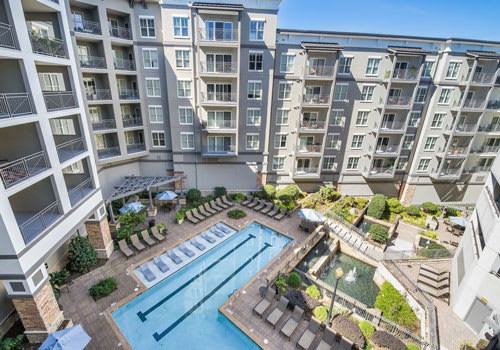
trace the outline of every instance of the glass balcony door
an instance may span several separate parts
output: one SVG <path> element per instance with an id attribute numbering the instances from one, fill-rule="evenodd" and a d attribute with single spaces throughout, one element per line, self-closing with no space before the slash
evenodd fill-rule
<path id="1" fill-rule="evenodd" d="M 208 137 L 208 150 L 211 152 L 229 152 L 231 149 L 231 137 L 221 136 L 219 136 L 214 137 Z"/>
<path id="2" fill-rule="evenodd" d="M 231 66 L 232 60 L 232 55 L 228 54 L 207 54 L 206 56 L 207 72 L 225 72 L 229 70 Z"/>
<path id="3" fill-rule="evenodd" d="M 218 111 L 214 112 L 208 112 L 208 127 L 213 128 L 226 128 L 231 127 L 231 112 L 227 111 Z"/>

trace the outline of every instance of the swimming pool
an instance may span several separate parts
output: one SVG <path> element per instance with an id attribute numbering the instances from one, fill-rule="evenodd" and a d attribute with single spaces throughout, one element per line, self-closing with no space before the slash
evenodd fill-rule
<path id="1" fill-rule="evenodd" d="M 291 240 L 266 227 L 254 222 L 215 248 L 113 312 L 112 316 L 134 350 L 172 349 L 239 349 L 260 349 L 249 338 L 220 313 L 218 309 L 234 291 L 238 289 L 279 253 Z"/>

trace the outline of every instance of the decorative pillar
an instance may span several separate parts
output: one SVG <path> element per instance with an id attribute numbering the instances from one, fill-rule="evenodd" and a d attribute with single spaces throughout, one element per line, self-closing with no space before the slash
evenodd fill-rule
<path id="1" fill-rule="evenodd" d="M 104 259 L 108 259 L 114 249 L 113 242 L 111 236 L 110 229 L 107 218 L 105 214 L 104 205 L 94 213 L 93 218 L 85 222 L 85 225 L 89 241 L 94 248 L 97 252 L 99 258 Z M 99 215 L 103 213 L 103 215 Z"/>
<path id="2" fill-rule="evenodd" d="M 175 182 L 175 190 L 177 191 L 181 191 L 181 195 L 182 194 L 185 188 L 185 186 L 184 182 L 182 178 L 181 178 Z M 174 176 L 180 176 L 178 177 L 184 176 L 184 172 L 182 171 L 176 171 L 175 173 L 174 171 Z"/>
<path id="3" fill-rule="evenodd" d="M 257 177 L 256 188 L 258 189 L 262 189 L 267 182 L 267 173 L 259 172 L 257 173 Z"/>

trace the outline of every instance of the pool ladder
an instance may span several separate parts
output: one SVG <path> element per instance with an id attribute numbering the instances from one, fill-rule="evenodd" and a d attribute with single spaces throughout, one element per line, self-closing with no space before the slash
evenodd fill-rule
<path id="1" fill-rule="evenodd" d="M 229 299 L 238 289 L 236 289 L 232 291 L 228 296 Z"/>

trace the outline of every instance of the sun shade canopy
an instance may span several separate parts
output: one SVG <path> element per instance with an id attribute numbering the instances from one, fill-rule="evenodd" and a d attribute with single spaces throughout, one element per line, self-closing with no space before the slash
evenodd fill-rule
<path id="1" fill-rule="evenodd" d="M 151 176 L 126 176 L 124 182 L 120 186 L 116 187 L 114 192 L 107 198 L 106 203 L 119 199 L 127 197 L 142 191 L 149 190 L 153 187 L 159 187 L 173 183 L 181 180 L 186 178 L 186 176 L 169 176 L 163 177 Z"/>

